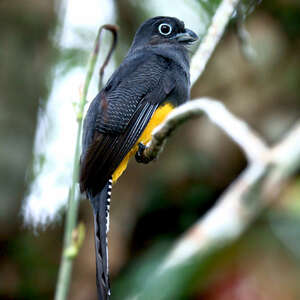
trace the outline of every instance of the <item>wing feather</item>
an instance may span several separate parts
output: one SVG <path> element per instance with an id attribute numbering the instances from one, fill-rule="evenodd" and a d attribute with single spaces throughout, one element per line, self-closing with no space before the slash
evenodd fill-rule
<path id="1" fill-rule="evenodd" d="M 133 117 L 130 121 L 124 133 L 120 134 L 108 134 L 96 133 L 97 136 L 87 151 L 85 157 L 81 163 L 80 180 L 80 187 L 81 191 L 87 190 L 91 195 L 95 195 L 101 191 L 115 170 L 136 142 L 148 123 L 156 109 L 158 105 L 143 101 L 139 106 Z"/>

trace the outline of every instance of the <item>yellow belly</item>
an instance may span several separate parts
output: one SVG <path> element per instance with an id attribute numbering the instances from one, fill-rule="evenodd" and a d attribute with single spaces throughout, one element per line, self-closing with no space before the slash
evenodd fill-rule
<path id="1" fill-rule="evenodd" d="M 171 111 L 174 107 L 169 103 L 159 107 L 158 108 L 153 115 L 150 120 L 139 139 L 129 152 L 127 154 L 122 161 L 118 167 L 114 172 L 112 176 L 113 183 L 115 183 L 125 170 L 129 161 L 130 158 L 137 152 L 139 143 L 143 143 L 145 145 L 151 140 L 151 136 L 153 129 L 163 122 L 167 116 Z"/>

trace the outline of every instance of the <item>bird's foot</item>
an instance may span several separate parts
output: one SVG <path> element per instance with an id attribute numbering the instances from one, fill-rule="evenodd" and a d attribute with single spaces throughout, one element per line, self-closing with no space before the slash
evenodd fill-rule
<path id="1" fill-rule="evenodd" d="M 142 143 L 139 143 L 138 146 L 138 150 L 135 155 L 135 158 L 138 163 L 142 163 L 147 164 L 152 160 L 144 155 L 144 151 L 147 147 Z"/>

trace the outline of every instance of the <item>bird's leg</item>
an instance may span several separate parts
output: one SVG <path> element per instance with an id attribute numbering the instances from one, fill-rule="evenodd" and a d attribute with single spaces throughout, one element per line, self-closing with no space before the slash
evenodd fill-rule
<path id="1" fill-rule="evenodd" d="M 135 155 L 135 158 L 138 163 L 142 163 L 147 164 L 152 160 L 144 155 L 144 151 L 147 147 L 142 143 L 139 143 L 138 146 L 138 150 Z"/>

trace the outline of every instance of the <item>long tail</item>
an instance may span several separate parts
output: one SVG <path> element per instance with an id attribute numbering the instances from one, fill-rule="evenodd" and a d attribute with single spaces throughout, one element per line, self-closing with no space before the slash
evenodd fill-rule
<path id="1" fill-rule="evenodd" d="M 93 197 L 89 196 L 91 202 L 93 207 L 94 217 L 94 225 L 95 245 L 96 267 L 96 282 L 97 286 L 98 300 L 108 300 L 110 295 L 109 271 L 108 264 L 107 234 L 109 230 L 109 218 L 110 200 L 111 194 L 112 182 L 110 179 L 108 182 L 100 193 Z"/>

